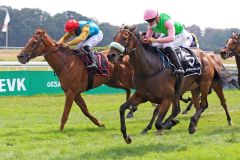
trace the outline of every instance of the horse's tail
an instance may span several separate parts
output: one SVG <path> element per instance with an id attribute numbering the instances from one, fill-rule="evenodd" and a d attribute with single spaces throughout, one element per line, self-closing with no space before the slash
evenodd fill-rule
<path id="1" fill-rule="evenodd" d="M 221 62 L 221 61 L 215 54 L 211 53 L 209 53 L 210 58 L 214 66 L 214 76 L 213 81 L 217 83 L 219 83 L 223 86 L 224 85 L 231 85 L 238 89 L 240 89 L 240 88 L 237 81 L 234 79 L 232 74 L 226 69 Z"/>
<path id="2" fill-rule="evenodd" d="M 232 74 L 231 74 L 222 64 L 221 69 L 220 71 L 217 66 L 214 66 L 215 71 L 213 81 L 214 81 L 221 84 L 222 85 L 231 85 L 240 90 L 240 88 L 238 84 L 237 80 L 234 79 Z"/>

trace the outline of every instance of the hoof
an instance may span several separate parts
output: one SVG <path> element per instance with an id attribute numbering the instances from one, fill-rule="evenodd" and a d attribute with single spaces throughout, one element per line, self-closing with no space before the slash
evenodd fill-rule
<path id="1" fill-rule="evenodd" d="M 147 130 L 144 129 L 141 133 L 142 135 L 146 135 L 147 134 Z"/>
<path id="2" fill-rule="evenodd" d="M 161 130 L 157 130 L 156 134 L 159 135 L 163 135 L 164 134 L 163 129 L 159 129 Z"/>
<path id="3" fill-rule="evenodd" d="M 189 134 L 194 134 L 196 130 L 196 127 L 193 123 L 192 125 L 192 121 L 189 126 Z"/>
<path id="4" fill-rule="evenodd" d="M 188 111 L 185 110 L 181 113 L 184 114 L 188 114 Z"/>
<path id="5" fill-rule="evenodd" d="M 233 124 L 230 120 L 228 123 L 228 126 L 233 126 Z"/>
<path id="6" fill-rule="evenodd" d="M 62 127 L 60 127 L 59 131 L 60 129 L 60 132 L 63 132 L 64 128 Z"/>
<path id="7" fill-rule="evenodd" d="M 105 128 L 105 125 L 104 124 L 100 124 L 99 127 L 101 128 Z"/>
<path id="8" fill-rule="evenodd" d="M 162 128 L 166 130 L 171 130 L 172 127 L 171 122 L 165 125 L 162 125 Z"/>
<path id="9" fill-rule="evenodd" d="M 126 117 L 129 118 L 133 118 L 134 116 L 132 112 L 130 111 L 127 115 Z"/>
<path id="10" fill-rule="evenodd" d="M 132 140 L 131 140 L 130 136 L 126 136 L 128 137 L 124 139 L 127 144 L 131 144 Z"/>
<path id="11" fill-rule="evenodd" d="M 152 107 L 155 107 L 159 104 L 154 103 L 152 103 Z"/>

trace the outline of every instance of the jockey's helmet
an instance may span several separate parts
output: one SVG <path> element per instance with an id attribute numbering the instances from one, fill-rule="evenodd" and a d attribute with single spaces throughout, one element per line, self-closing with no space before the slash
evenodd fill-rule
<path id="1" fill-rule="evenodd" d="M 144 15 L 144 19 L 145 21 L 149 20 L 154 19 L 158 16 L 158 12 L 155 10 L 151 9 L 147 9 L 146 11 L 145 9 Z"/>
<path id="2" fill-rule="evenodd" d="M 79 25 L 78 21 L 74 20 L 76 19 L 70 19 L 72 20 L 68 20 L 65 24 L 65 26 L 64 31 L 67 32 L 71 32 L 75 30 L 79 27 Z"/>

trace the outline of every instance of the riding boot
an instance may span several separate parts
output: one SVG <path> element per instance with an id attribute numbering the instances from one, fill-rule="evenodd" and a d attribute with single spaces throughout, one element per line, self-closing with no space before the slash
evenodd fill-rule
<path id="1" fill-rule="evenodd" d="M 174 74 L 178 75 L 177 74 L 182 77 L 183 76 L 185 72 L 184 71 L 181 63 L 179 59 L 179 58 L 174 50 L 170 47 L 166 47 L 165 50 L 169 55 L 169 56 L 171 59 L 176 68 L 174 71 Z"/>
<path id="2" fill-rule="evenodd" d="M 87 55 L 90 60 L 91 64 L 87 66 L 87 68 L 91 68 L 98 69 L 98 67 L 96 61 L 95 61 L 93 53 L 88 45 L 87 45 L 83 47 L 84 49 L 87 53 Z"/>
<path id="3" fill-rule="evenodd" d="M 175 95 L 178 96 L 182 96 L 180 95 L 180 91 L 182 84 L 182 79 L 184 75 L 185 72 L 184 71 L 180 61 L 175 51 L 170 47 L 166 47 L 165 50 L 169 55 L 169 56 L 171 59 L 176 68 L 174 71 L 174 76 L 175 74 L 177 78 L 175 86 Z"/>

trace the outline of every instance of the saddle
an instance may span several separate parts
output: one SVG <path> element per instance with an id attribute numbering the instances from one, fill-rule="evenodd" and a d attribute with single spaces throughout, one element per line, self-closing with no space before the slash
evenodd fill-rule
<path id="1" fill-rule="evenodd" d="M 178 47 L 180 48 L 175 49 L 175 51 L 177 54 L 179 58 L 185 72 L 184 77 L 192 75 L 200 75 L 201 73 L 201 64 L 199 60 L 196 56 L 194 52 L 190 49 L 182 47 Z M 167 53 L 162 49 L 155 47 L 150 51 L 156 55 L 158 55 L 161 59 L 162 60 L 165 67 L 175 67 L 174 65 L 168 57 L 168 53 Z"/>
<path id="2" fill-rule="evenodd" d="M 74 53 L 82 60 L 85 66 L 88 71 L 88 77 L 89 75 L 88 81 L 88 85 L 87 90 L 92 89 L 94 75 L 107 76 L 109 76 L 108 60 L 102 53 L 98 52 L 94 52 L 94 57 L 98 67 L 98 69 L 88 68 L 86 67 L 92 63 L 87 55 L 86 51 L 81 49 L 73 49 Z"/>

